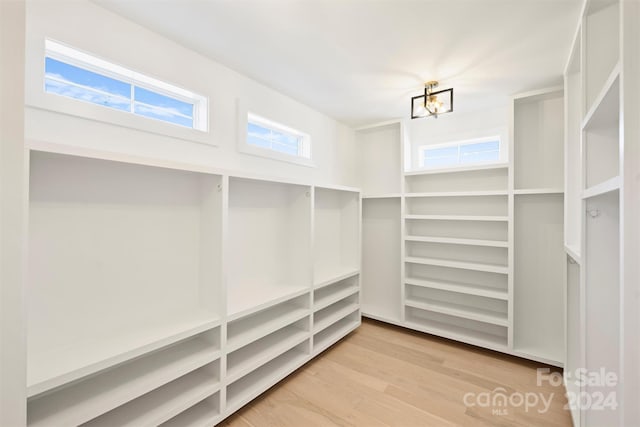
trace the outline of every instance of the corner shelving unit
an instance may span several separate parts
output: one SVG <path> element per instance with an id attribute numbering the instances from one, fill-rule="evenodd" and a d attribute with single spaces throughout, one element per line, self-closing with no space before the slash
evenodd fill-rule
<path id="1" fill-rule="evenodd" d="M 563 238 L 564 208 L 564 90 L 560 87 L 537 91 L 515 96 L 513 103 L 513 129 L 511 154 L 513 158 L 513 242 L 513 349 L 517 353 L 556 365 L 562 365 L 564 361 L 564 331 L 558 325 L 564 324 L 564 242 Z"/>
<path id="2" fill-rule="evenodd" d="M 362 165 L 365 187 L 363 214 L 363 278 L 362 299 L 363 315 L 405 327 L 558 366 L 564 363 L 564 332 L 558 326 L 564 323 L 564 258 L 563 225 L 564 176 L 563 167 L 564 95 L 561 87 L 514 96 L 512 105 L 511 134 L 508 150 L 509 162 L 424 170 L 405 171 L 412 163 L 408 157 L 411 149 L 406 122 L 374 126 L 357 132 L 362 152 L 367 152 L 367 140 L 384 148 L 385 156 L 367 159 Z M 386 177 L 384 185 L 370 177 L 378 171 Z M 399 180 L 391 180 L 394 173 L 399 173 Z M 582 198 L 582 189 L 577 189 L 578 200 Z"/>
<path id="3" fill-rule="evenodd" d="M 359 190 L 346 187 L 327 187 L 238 175 L 194 165 L 186 165 L 36 141 L 30 141 L 30 215 L 28 369 L 28 425 L 153 425 L 208 426 L 219 422 L 360 325 L 360 234 L 361 198 Z"/>

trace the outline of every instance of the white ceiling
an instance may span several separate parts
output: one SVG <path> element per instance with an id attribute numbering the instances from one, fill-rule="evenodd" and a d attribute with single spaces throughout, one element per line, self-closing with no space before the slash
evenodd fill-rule
<path id="1" fill-rule="evenodd" d="M 582 0 L 210 0 L 95 0 L 99 4 L 333 117 L 353 126 L 409 116 L 409 97 L 422 93 L 424 81 L 439 79 L 441 88 L 454 87 L 456 111 L 468 111 L 505 104 L 511 94 L 559 83 L 579 15 Z"/>

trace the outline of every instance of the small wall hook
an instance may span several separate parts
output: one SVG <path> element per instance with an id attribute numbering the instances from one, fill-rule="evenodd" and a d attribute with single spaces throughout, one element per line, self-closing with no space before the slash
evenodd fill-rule
<path id="1" fill-rule="evenodd" d="M 587 213 L 591 218 L 595 218 L 599 216 L 600 216 L 600 210 L 598 209 L 589 209 L 588 211 L 587 209 Z"/>

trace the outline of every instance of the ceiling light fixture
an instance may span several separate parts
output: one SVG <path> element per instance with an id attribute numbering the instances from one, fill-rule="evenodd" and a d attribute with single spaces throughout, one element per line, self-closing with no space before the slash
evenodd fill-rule
<path id="1" fill-rule="evenodd" d="M 415 96 L 411 98 L 411 119 L 427 117 L 432 117 L 436 118 L 441 114 L 448 113 L 453 111 L 453 88 L 436 91 L 433 90 L 438 87 L 438 81 L 430 81 L 425 84 L 424 95 Z"/>

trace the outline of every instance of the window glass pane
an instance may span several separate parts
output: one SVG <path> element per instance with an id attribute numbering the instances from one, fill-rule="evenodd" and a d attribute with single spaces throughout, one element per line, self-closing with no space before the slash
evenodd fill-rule
<path id="1" fill-rule="evenodd" d="M 192 128 L 193 126 L 193 119 L 178 114 L 174 111 L 165 108 L 139 103 L 136 102 L 134 106 L 134 113 L 138 115 L 175 124 Z"/>
<path id="2" fill-rule="evenodd" d="M 272 146 L 273 150 L 291 155 L 298 155 L 298 148 L 296 144 L 296 146 L 292 146 L 287 144 L 281 144 L 277 142 L 274 142 Z"/>
<path id="3" fill-rule="evenodd" d="M 114 79 L 47 57 L 45 61 L 45 91 L 48 92 L 125 111 L 130 111 L 130 99 L 131 85 L 127 83 Z"/>
<path id="4" fill-rule="evenodd" d="M 277 129 L 273 129 L 263 125 L 254 123 L 249 121 L 247 131 L 247 144 L 269 149 L 278 152 L 294 156 L 300 156 L 300 146 L 302 139 L 299 135 L 287 133 Z"/>
<path id="5" fill-rule="evenodd" d="M 482 162 L 495 161 L 499 160 L 499 141 L 489 141 L 485 142 L 463 145 L 460 148 L 461 163 L 478 163 Z"/>
<path id="6" fill-rule="evenodd" d="M 447 147 L 428 149 L 424 149 L 424 166 L 431 167 L 445 166 L 450 165 L 454 165 L 458 163 L 458 146 L 454 146 L 452 147 Z"/>
<path id="7" fill-rule="evenodd" d="M 422 153 L 422 166 L 428 168 L 454 166 L 462 164 L 466 164 L 496 162 L 500 160 L 500 141 L 498 140 L 479 142 L 454 144 L 444 147 L 430 148 L 424 147 Z"/>
<path id="8" fill-rule="evenodd" d="M 299 143 L 300 138 L 294 135 L 291 135 L 276 131 L 273 131 L 273 138 L 276 142 L 287 145 L 297 147 Z"/>
<path id="9" fill-rule="evenodd" d="M 271 143 L 269 140 L 261 138 L 261 137 L 256 135 L 256 134 L 249 133 L 247 137 L 247 144 L 255 146 L 270 149 L 271 147 Z"/>
<path id="10" fill-rule="evenodd" d="M 183 117 L 192 118 L 193 116 L 193 105 L 194 104 L 178 100 L 174 98 L 159 94 L 155 92 L 136 86 L 134 95 L 136 103 L 141 103 L 165 109 L 169 112 L 171 112 L 175 115 L 182 115 Z"/>
<path id="11" fill-rule="evenodd" d="M 268 140 L 270 139 L 271 130 L 267 128 L 258 125 L 254 123 L 249 122 L 248 125 L 248 135 L 250 136 L 254 136 Z"/>

